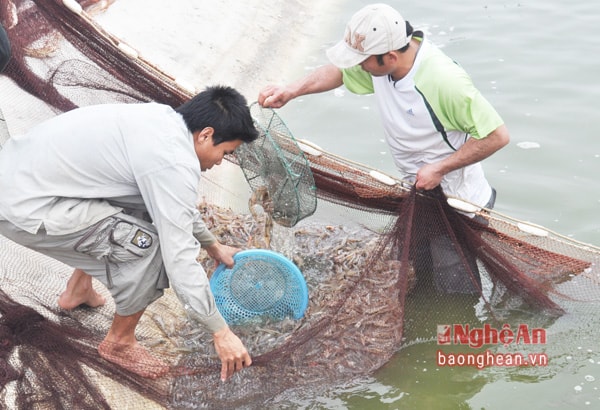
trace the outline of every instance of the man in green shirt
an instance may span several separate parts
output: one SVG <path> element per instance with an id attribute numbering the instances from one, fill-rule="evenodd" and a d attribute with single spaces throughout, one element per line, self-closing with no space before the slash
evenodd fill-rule
<path id="1" fill-rule="evenodd" d="M 414 183 L 418 190 L 431 190 L 440 185 L 446 195 L 460 198 L 480 207 L 493 208 L 496 194 L 485 177 L 480 162 L 509 143 L 509 133 L 500 116 L 475 87 L 467 73 L 427 39 L 423 32 L 417 31 L 393 8 L 384 4 L 372 4 L 356 12 L 347 25 L 343 40 L 326 52 L 332 64 L 320 67 L 305 77 L 286 86 L 267 85 L 259 94 L 258 101 L 263 106 L 279 108 L 298 96 L 331 90 L 344 84 L 351 92 L 359 94 L 374 93 L 384 128 L 385 136 L 401 178 Z M 456 275 L 456 283 L 446 286 L 447 291 L 462 292 L 471 281 L 464 282 L 464 274 L 441 273 L 446 283 Z M 432 246 L 432 253 L 445 248 Z M 441 258 L 447 260 L 447 252 L 442 252 Z"/>

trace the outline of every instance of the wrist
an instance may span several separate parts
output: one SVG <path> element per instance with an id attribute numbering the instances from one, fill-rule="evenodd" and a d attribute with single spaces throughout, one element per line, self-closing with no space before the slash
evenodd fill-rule
<path id="1" fill-rule="evenodd" d="M 217 339 L 224 337 L 228 332 L 229 334 L 230 330 L 228 326 L 226 325 L 221 328 L 213 333 L 213 336 L 216 340 Z"/>

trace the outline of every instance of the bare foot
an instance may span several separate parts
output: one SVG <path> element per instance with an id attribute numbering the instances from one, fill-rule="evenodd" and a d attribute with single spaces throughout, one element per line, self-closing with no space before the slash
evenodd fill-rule
<path id="1" fill-rule="evenodd" d="M 67 288 L 60 296 L 58 300 L 58 305 L 63 309 L 67 310 L 71 310 L 77 307 L 82 305 L 86 305 L 93 308 L 105 305 L 106 300 L 105 297 L 100 294 L 93 289 L 90 289 L 80 293 L 76 292 L 71 292 Z"/>
<path id="2" fill-rule="evenodd" d="M 132 345 L 114 343 L 104 340 L 98 347 L 98 351 L 101 357 L 126 369 L 143 377 L 154 379 L 166 375 L 169 371 L 169 365 L 165 362 L 156 358 L 144 347 L 138 344 Z"/>
<path id="3" fill-rule="evenodd" d="M 61 294 L 58 300 L 58 304 L 62 309 L 70 310 L 82 305 L 86 305 L 94 308 L 104 305 L 106 301 L 104 297 L 94 290 L 92 283 L 92 277 L 88 275 L 81 269 L 75 269 L 67 284 L 66 290 Z"/>

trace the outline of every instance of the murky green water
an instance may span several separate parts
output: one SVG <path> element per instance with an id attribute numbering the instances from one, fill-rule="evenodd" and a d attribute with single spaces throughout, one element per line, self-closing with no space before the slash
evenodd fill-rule
<path id="1" fill-rule="evenodd" d="M 530 221 L 583 242 L 600 246 L 600 145 L 595 124 L 600 97 L 600 56 L 598 42 L 600 35 L 600 3 L 594 0 L 567 3 L 556 0 L 497 2 L 458 0 L 451 2 L 433 0 L 426 2 L 390 1 L 416 28 L 425 29 L 431 39 L 468 70 L 476 84 L 502 115 L 511 133 L 511 144 L 484 162 L 487 177 L 498 191 L 496 210 L 518 219 Z M 408 318 L 412 323 L 407 332 L 426 340 L 402 349 L 387 366 L 367 380 L 295 403 L 296 407 L 312 409 L 495 409 L 600 408 L 600 348 L 597 341 L 600 327 L 600 310 L 597 303 L 572 304 L 567 315 L 555 320 L 527 312 L 514 311 L 495 326 L 524 324 L 543 327 L 548 332 L 545 345 L 509 345 L 512 352 L 527 354 L 545 353 L 549 361 L 545 367 L 515 367 L 493 366 L 485 368 L 438 366 L 435 355 L 440 348 L 434 340 L 438 324 L 462 323 L 476 326 L 480 323 L 468 300 L 455 300 L 441 305 L 434 300 L 426 300 L 415 315 Z M 341 89 L 324 94 L 302 97 L 278 112 L 296 137 L 310 140 L 327 150 L 390 173 L 395 172 L 382 132 L 374 100 L 368 96 L 356 96 Z M 338 41 L 351 14 L 368 2 L 356 0 L 339 0 L 331 12 L 320 16 L 322 30 L 316 33 L 298 33 L 311 36 L 314 43 L 301 61 L 290 62 L 291 81 L 326 61 L 325 48 Z M 460 346 L 463 351 L 473 353 L 476 349 Z M 502 352 L 504 347 L 494 346 L 493 351 Z"/>
<path id="2" fill-rule="evenodd" d="M 595 124 L 600 96 L 600 55 L 595 52 L 600 34 L 600 3 L 589 1 L 565 4 L 556 0 L 536 0 L 521 2 L 486 2 L 467 0 L 445 2 L 437 0 L 428 2 L 392 2 L 414 26 L 426 29 L 431 39 L 466 68 L 478 86 L 502 115 L 511 133 L 512 144 L 483 163 L 487 176 L 498 191 L 496 210 L 516 218 L 530 221 L 583 242 L 600 245 L 600 145 Z M 305 408 L 394 409 L 495 409 L 600 408 L 600 349 L 597 342 L 600 324 L 598 304 L 585 303 L 571 308 L 574 312 L 547 324 L 544 317 L 513 314 L 506 321 L 515 325 L 544 323 L 548 337 L 546 345 L 518 346 L 512 349 L 524 354 L 546 352 L 549 362 L 546 367 L 491 367 L 481 370 L 471 367 L 440 367 L 436 362 L 437 343 L 433 341 L 407 347 L 369 381 L 302 403 Z M 282 109 L 280 113 L 295 134 L 312 141 L 327 150 L 393 173 L 394 167 L 383 139 L 375 104 L 371 97 L 353 95 L 341 89 L 327 94 L 307 96 Z M 327 60 L 323 50 L 339 38 L 350 15 L 366 2 L 341 1 L 339 14 L 330 17 L 332 26 L 319 35 L 318 46 L 298 66 L 298 76 Z M 422 337 L 435 337 L 437 323 L 447 323 L 431 300 L 430 321 L 421 323 Z M 468 305 L 458 303 L 442 307 L 447 317 L 464 317 Z"/>

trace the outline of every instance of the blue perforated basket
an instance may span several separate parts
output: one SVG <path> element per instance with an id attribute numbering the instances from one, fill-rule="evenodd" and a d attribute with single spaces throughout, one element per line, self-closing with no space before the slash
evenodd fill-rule
<path id="1" fill-rule="evenodd" d="M 288 318 L 300 319 L 304 314 L 308 304 L 308 290 L 304 277 L 295 264 L 281 254 L 271 251 L 259 249 L 239 251 L 234 257 L 235 265 L 231 270 L 222 264 L 216 269 L 210 280 L 210 284 L 218 309 L 228 324 L 240 324 L 253 320 L 263 320 L 269 318 L 275 320 L 281 320 Z"/>

